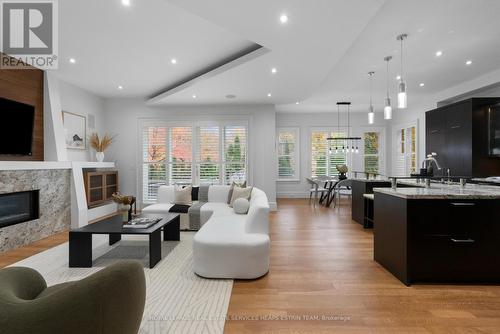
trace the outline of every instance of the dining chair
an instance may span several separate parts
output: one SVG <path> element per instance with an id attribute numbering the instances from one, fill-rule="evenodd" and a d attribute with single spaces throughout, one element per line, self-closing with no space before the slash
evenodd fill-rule
<path id="1" fill-rule="evenodd" d="M 346 194 L 349 198 L 352 194 L 352 179 L 346 179 L 339 181 L 335 186 L 335 194 L 336 200 L 333 207 L 340 206 L 340 197 L 342 194 Z"/>
<path id="2" fill-rule="evenodd" d="M 311 202 L 313 193 L 315 198 L 314 202 L 314 206 L 315 206 L 319 199 L 318 198 L 318 194 L 321 194 L 322 197 L 325 192 L 327 192 L 327 189 L 319 185 L 321 184 L 318 183 L 323 182 L 319 179 L 306 178 L 306 179 L 308 183 L 311 187 L 309 191 L 310 195 L 309 200 L 309 205 Z"/>

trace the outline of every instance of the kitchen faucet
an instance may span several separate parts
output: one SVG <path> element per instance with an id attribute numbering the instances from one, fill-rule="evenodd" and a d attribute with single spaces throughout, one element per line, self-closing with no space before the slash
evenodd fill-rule
<path id="1" fill-rule="evenodd" d="M 423 169 L 426 168 L 429 175 L 433 175 L 433 169 L 432 164 L 434 161 L 435 167 L 436 165 L 437 170 L 441 170 L 442 168 L 439 164 L 436 158 L 437 157 L 437 153 L 433 152 L 432 153 L 427 155 L 426 159 L 424 159 L 422 163 L 422 167 Z M 427 162 L 427 167 L 426 165 Z"/>

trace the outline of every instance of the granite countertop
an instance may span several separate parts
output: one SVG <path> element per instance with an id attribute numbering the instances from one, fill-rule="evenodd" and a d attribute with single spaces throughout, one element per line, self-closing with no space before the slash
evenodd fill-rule
<path id="1" fill-rule="evenodd" d="M 452 185 L 437 183 L 431 183 L 431 188 L 426 188 L 419 184 L 419 187 L 405 188 L 399 188 L 395 189 L 389 188 L 374 188 L 374 193 L 381 193 L 407 199 L 500 199 L 500 188 L 496 186 L 490 186 L 471 184 L 467 184 L 464 188 L 457 184 L 450 184 Z"/>
<path id="2" fill-rule="evenodd" d="M 368 183 L 376 183 L 389 182 L 390 184 L 390 180 L 386 179 L 375 179 L 357 178 L 351 178 L 352 181 L 356 181 Z"/>

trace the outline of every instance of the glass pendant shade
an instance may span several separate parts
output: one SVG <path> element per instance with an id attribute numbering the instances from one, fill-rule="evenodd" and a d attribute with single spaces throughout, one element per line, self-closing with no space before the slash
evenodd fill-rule
<path id="1" fill-rule="evenodd" d="M 371 106 L 369 107 L 368 118 L 368 124 L 374 124 L 375 116 L 373 108 L 373 106 Z"/>
<path id="2" fill-rule="evenodd" d="M 386 103 L 384 109 L 384 119 L 387 120 L 391 120 L 392 118 L 392 110 L 390 98 L 386 98 Z"/>
<path id="3" fill-rule="evenodd" d="M 407 108 L 407 97 L 406 84 L 402 81 L 401 81 L 398 86 L 398 107 L 399 109 L 403 109 Z"/>

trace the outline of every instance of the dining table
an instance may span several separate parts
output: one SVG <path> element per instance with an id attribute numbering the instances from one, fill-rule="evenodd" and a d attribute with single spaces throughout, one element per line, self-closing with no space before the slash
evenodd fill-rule
<path id="1" fill-rule="evenodd" d="M 335 186 L 339 181 L 338 176 L 317 176 L 309 178 L 316 184 L 316 188 L 321 187 L 327 190 L 320 195 L 319 201 L 317 198 L 317 194 L 315 194 L 316 198 L 320 205 L 325 205 L 323 206 L 329 207 L 333 201 L 335 197 Z"/>

